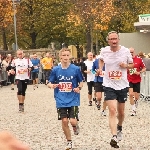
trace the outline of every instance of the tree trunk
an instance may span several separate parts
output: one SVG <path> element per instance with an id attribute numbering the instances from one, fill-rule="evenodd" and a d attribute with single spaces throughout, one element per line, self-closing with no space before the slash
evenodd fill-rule
<path id="1" fill-rule="evenodd" d="M 2 27 L 2 32 L 3 44 L 3 50 L 6 50 L 7 52 L 8 49 L 6 37 L 5 29 L 6 28 Z"/>
<path id="2" fill-rule="evenodd" d="M 92 42 L 91 37 L 91 31 L 90 27 L 87 27 L 86 34 L 86 44 L 87 42 L 86 49 L 86 53 L 91 52 L 91 40 Z"/>
<path id="3" fill-rule="evenodd" d="M 31 33 L 30 34 L 30 35 L 32 43 L 30 47 L 32 49 L 36 49 L 36 41 L 37 33 L 33 32 Z"/>

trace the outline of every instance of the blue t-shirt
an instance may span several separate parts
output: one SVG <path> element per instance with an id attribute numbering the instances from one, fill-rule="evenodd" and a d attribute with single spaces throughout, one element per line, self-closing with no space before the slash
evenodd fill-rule
<path id="1" fill-rule="evenodd" d="M 94 73 L 95 69 L 99 69 L 99 59 L 96 59 L 93 63 L 92 70 Z M 103 82 L 103 77 L 97 76 L 95 76 L 94 82 Z M 103 68 L 103 71 L 105 71 L 105 65 Z"/>
<path id="2" fill-rule="evenodd" d="M 40 60 L 38 59 L 31 59 L 31 61 L 33 65 L 33 68 L 35 66 L 39 66 L 40 62 Z M 34 72 L 39 72 L 39 67 L 35 68 L 31 71 Z"/>
<path id="3" fill-rule="evenodd" d="M 49 78 L 49 82 L 51 82 L 53 84 L 59 84 L 59 87 L 55 88 L 54 91 L 54 97 L 56 101 L 56 107 L 59 108 L 75 106 L 79 106 L 80 104 L 80 93 L 77 93 L 72 90 L 77 87 L 78 87 L 78 84 L 83 81 L 83 77 L 79 67 L 75 66 L 74 64 L 70 64 L 70 66 L 66 69 L 62 69 L 61 65 L 57 66 L 54 68 L 52 70 L 51 74 Z"/>

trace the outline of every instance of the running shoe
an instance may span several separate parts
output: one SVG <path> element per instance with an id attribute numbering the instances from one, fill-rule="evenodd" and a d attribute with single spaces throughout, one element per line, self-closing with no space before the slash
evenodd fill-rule
<path id="1" fill-rule="evenodd" d="M 137 111 L 133 110 L 132 109 L 131 116 L 136 116 L 136 112 Z"/>
<path id="2" fill-rule="evenodd" d="M 34 91 L 35 89 L 36 85 L 34 85 L 33 88 Z"/>
<path id="3" fill-rule="evenodd" d="M 101 116 L 106 116 L 106 113 L 104 109 L 101 113 Z"/>
<path id="4" fill-rule="evenodd" d="M 102 105 L 97 104 L 97 109 L 100 110 L 101 106 Z"/>
<path id="5" fill-rule="evenodd" d="M 78 135 L 79 133 L 79 125 L 78 124 L 75 126 L 73 126 L 74 135 Z"/>
<path id="6" fill-rule="evenodd" d="M 19 112 L 21 112 L 22 108 L 21 104 L 20 106 L 19 104 Z"/>
<path id="7" fill-rule="evenodd" d="M 19 112 L 24 112 L 24 105 L 19 105 Z"/>
<path id="8" fill-rule="evenodd" d="M 117 130 L 117 137 L 118 141 L 121 141 L 122 139 L 122 132 L 119 130 Z"/>
<path id="9" fill-rule="evenodd" d="M 92 106 L 92 101 L 89 101 L 89 106 Z"/>
<path id="10" fill-rule="evenodd" d="M 115 148 L 119 148 L 118 141 L 116 136 L 113 136 L 110 142 L 111 147 Z"/>
<path id="11" fill-rule="evenodd" d="M 135 106 L 137 109 L 138 105 L 138 100 L 135 100 Z"/>
<path id="12" fill-rule="evenodd" d="M 72 141 L 67 141 L 67 145 L 65 149 L 68 150 L 72 150 Z"/>

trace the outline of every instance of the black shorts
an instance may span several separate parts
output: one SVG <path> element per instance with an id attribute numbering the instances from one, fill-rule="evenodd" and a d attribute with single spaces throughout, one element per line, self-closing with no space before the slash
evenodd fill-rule
<path id="1" fill-rule="evenodd" d="M 20 95 L 25 96 L 26 88 L 27 90 L 28 79 L 22 80 L 16 79 L 16 82 L 18 90 L 17 95 Z"/>
<path id="2" fill-rule="evenodd" d="M 92 89 L 94 86 L 94 81 L 89 81 L 91 82 L 87 82 L 88 90 L 88 94 L 91 95 L 92 95 Z"/>
<path id="3" fill-rule="evenodd" d="M 103 85 L 102 84 L 104 83 L 100 82 L 95 82 L 94 85 L 95 92 L 104 92 Z"/>
<path id="4" fill-rule="evenodd" d="M 116 90 L 112 88 L 108 87 L 104 87 L 104 100 L 108 101 L 106 100 L 112 100 L 116 99 L 119 103 L 125 103 L 126 100 L 127 102 L 127 99 L 128 87 L 120 90 Z"/>
<path id="5" fill-rule="evenodd" d="M 128 88 L 133 88 L 133 92 L 141 93 L 140 92 L 140 82 L 136 83 L 129 82 L 129 86 L 131 86 Z"/>
<path id="6" fill-rule="evenodd" d="M 49 80 L 50 72 L 51 74 L 51 69 L 43 69 L 43 72 L 45 76 L 45 80 Z"/>
<path id="7" fill-rule="evenodd" d="M 38 78 L 38 72 L 32 72 L 32 80 L 34 80 Z"/>
<path id="8" fill-rule="evenodd" d="M 57 110 L 58 116 L 58 120 L 60 120 L 64 118 L 70 118 L 68 119 L 72 118 L 77 119 L 79 122 L 79 117 L 78 116 L 79 110 L 78 106 L 71 106 L 73 107 L 69 107 L 59 108 Z"/>

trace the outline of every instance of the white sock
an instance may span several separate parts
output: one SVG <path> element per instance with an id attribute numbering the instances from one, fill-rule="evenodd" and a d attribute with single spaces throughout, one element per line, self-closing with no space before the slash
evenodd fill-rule
<path id="1" fill-rule="evenodd" d="M 130 106 L 133 108 L 131 109 L 135 111 L 136 109 L 135 104 Z"/>

